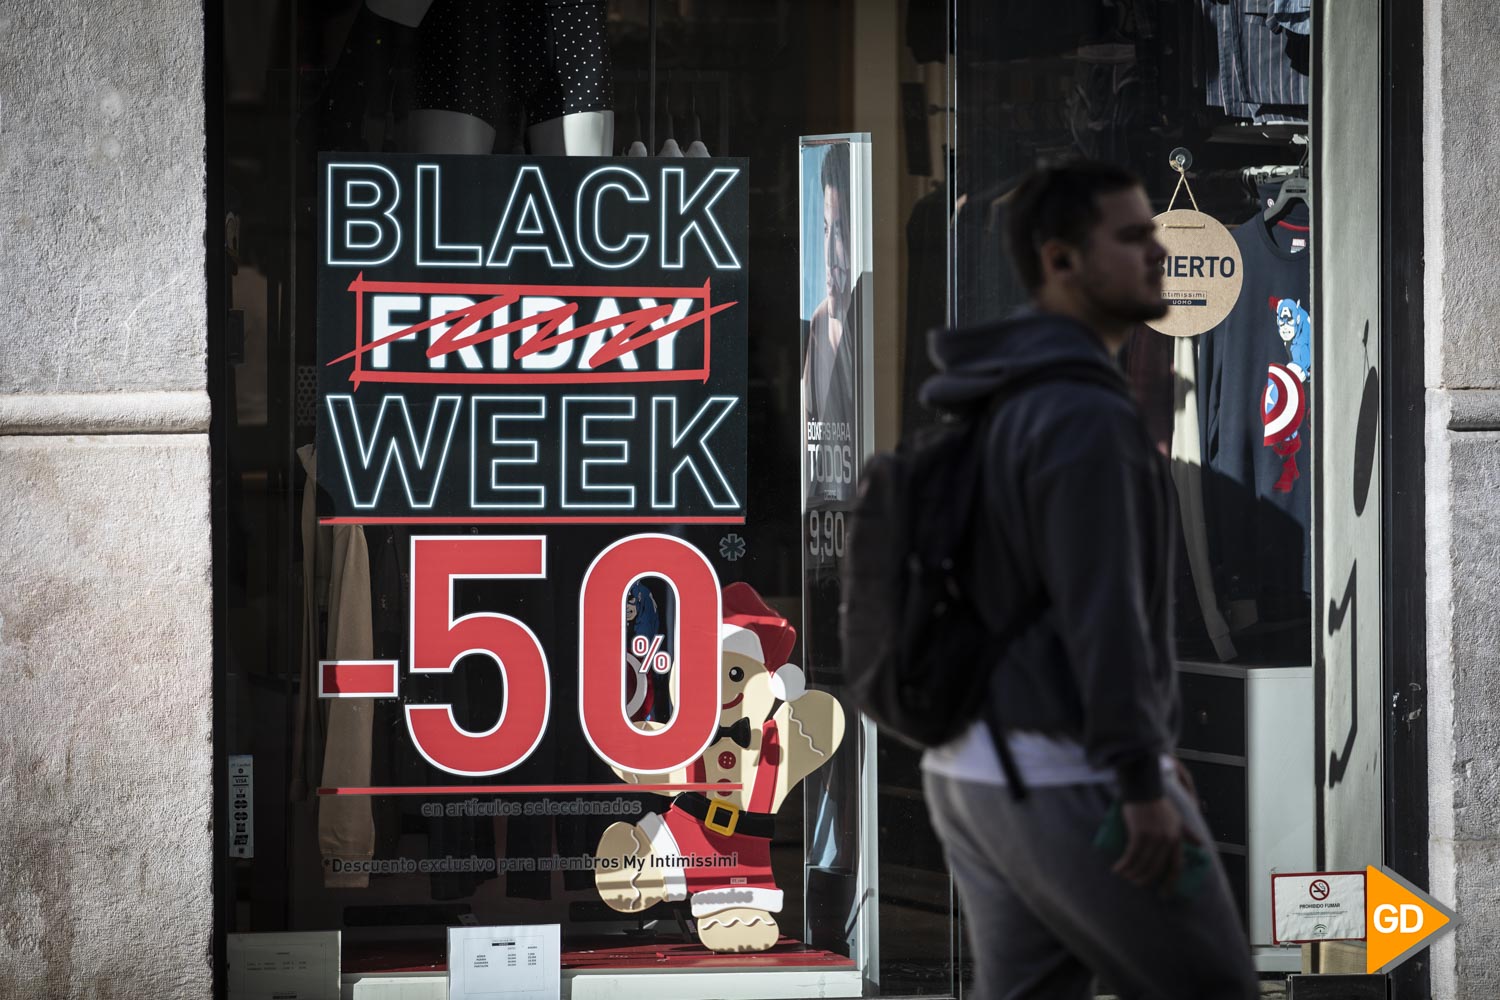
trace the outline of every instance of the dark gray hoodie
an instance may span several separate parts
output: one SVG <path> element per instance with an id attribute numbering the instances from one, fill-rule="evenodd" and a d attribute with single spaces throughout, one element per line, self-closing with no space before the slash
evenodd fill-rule
<path id="1" fill-rule="evenodd" d="M 1162 794 L 1160 756 L 1175 747 L 1178 713 L 1171 615 L 1173 499 L 1168 467 L 1151 442 L 1115 361 L 1092 331 L 1069 318 L 1026 311 L 1000 323 L 934 333 L 929 349 L 939 372 L 922 387 L 923 402 L 947 411 L 970 412 L 1007 387 L 1015 391 L 994 414 L 985 435 L 983 506 L 967 568 L 982 611 L 997 634 L 1007 628 L 1020 609 L 1033 620 L 1000 659 L 989 684 L 996 715 L 1006 729 L 1069 735 L 1081 742 L 1092 765 L 1115 770 L 1124 799 L 1140 802 Z"/>

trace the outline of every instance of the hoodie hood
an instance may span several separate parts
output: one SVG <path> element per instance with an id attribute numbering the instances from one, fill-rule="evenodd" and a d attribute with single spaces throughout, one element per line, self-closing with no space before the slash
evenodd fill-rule
<path id="1" fill-rule="evenodd" d="M 963 411 L 1015 380 L 1028 378 L 1040 370 L 1053 367 L 1097 366 L 1123 380 L 1115 360 L 1092 331 L 1073 319 L 1032 310 L 1024 310 L 1003 321 L 977 326 L 933 331 L 929 336 L 929 355 L 939 372 L 924 383 L 919 396 L 926 406 L 949 411 Z"/>

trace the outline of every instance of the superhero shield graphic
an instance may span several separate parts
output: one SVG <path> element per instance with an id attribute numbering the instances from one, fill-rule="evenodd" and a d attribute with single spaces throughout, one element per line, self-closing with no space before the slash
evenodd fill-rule
<path id="1" fill-rule="evenodd" d="M 1262 399 L 1262 409 L 1264 428 L 1264 444 L 1283 458 L 1282 473 L 1273 488 L 1278 492 L 1290 493 L 1293 482 L 1299 477 L 1295 456 L 1301 446 L 1299 432 L 1305 416 L 1306 400 L 1303 378 L 1287 365 L 1273 363 L 1269 365 L 1267 382 Z"/>

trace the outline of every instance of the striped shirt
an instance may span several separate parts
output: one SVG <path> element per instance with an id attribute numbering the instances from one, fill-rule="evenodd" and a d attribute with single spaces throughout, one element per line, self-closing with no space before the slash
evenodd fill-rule
<path id="1" fill-rule="evenodd" d="M 1206 102 L 1224 109 L 1229 116 L 1251 119 L 1258 123 L 1274 121 L 1305 121 L 1309 99 L 1310 25 L 1310 0 L 1198 0 L 1204 13 L 1205 43 L 1208 51 L 1217 55 L 1206 67 Z"/>

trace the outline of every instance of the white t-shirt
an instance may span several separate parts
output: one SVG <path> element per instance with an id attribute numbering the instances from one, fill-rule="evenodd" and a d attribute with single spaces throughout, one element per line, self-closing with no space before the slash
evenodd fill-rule
<path id="1" fill-rule="evenodd" d="M 1112 782 L 1115 778 L 1113 770 L 1097 768 L 1088 762 L 1083 746 L 1072 738 L 1031 731 L 1013 731 L 1006 737 L 1011 754 L 1026 787 L 1039 787 Z M 927 750 L 922 757 L 922 768 L 953 779 L 1003 786 L 1007 783 L 987 724 L 982 719 L 976 721 L 961 735 L 943 746 Z M 1163 754 L 1162 771 L 1170 773 L 1175 767 L 1171 756 Z"/>

